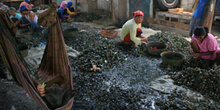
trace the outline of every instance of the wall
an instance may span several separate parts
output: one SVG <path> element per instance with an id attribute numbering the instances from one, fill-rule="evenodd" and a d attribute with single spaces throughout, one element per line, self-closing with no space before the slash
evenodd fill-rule
<path id="1" fill-rule="evenodd" d="M 111 0 L 97 0 L 97 3 L 98 7 L 97 5 L 98 10 L 102 10 L 111 11 Z"/>
<path id="2" fill-rule="evenodd" d="M 80 12 L 93 12 L 102 15 L 106 15 L 111 16 L 111 0 L 78 0 L 77 7 Z M 137 7 L 139 7 L 138 4 L 136 8 L 133 8 L 133 4 L 128 4 L 132 1 L 134 2 L 137 1 L 137 0 L 113 0 L 113 5 L 114 10 L 115 18 L 120 19 L 127 19 L 132 18 L 132 14 L 133 10 L 137 10 L 138 9 Z M 143 9 L 147 9 L 146 10 L 142 10 L 147 14 L 145 15 L 153 17 L 153 0 L 138 0 L 141 3 L 139 3 Z M 76 8 L 75 3 L 76 0 L 65 0 L 68 1 L 74 2 L 73 3 L 74 8 Z M 146 4 L 141 4 L 142 2 Z M 58 1 L 60 0 L 55 0 Z M 146 1 L 148 2 L 143 2 Z"/>
<path id="3" fill-rule="evenodd" d="M 190 11 L 191 12 L 192 11 L 192 7 L 195 1 L 196 0 L 181 0 L 181 2 L 180 7 L 185 9 L 183 10 L 186 11 Z"/>

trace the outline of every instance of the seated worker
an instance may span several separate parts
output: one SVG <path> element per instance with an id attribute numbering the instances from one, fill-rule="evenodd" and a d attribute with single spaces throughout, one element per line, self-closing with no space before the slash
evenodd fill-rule
<path id="1" fill-rule="evenodd" d="M 73 3 L 72 2 L 68 2 L 65 10 L 64 9 L 64 14 L 67 14 L 71 16 L 74 16 L 76 13 L 73 7 L 71 7 Z"/>
<path id="2" fill-rule="evenodd" d="M 132 45 L 132 46 L 137 47 L 138 47 L 139 43 L 140 45 L 142 40 L 143 41 L 148 42 L 148 38 L 145 38 L 142 34 L 142 29 L 141 31 L 142 24 L 141 24 L 144 18 L 144 13 L 142 11 L 138 10 L 139 11 L 135 11 L 134 14 L 133 12 L 134 18 L 129 20 L 123 25 L 120 38 L 122 38 L 120 39 L 124 41 L 122 42 L 133 42 Z"/>
<path id="3" fill-rule="evenodd" d="M 13 7 L 10 7 L 9 10 L 10 15 L 10 19 L 12 19 L 12 20 L 15 24 L 17 27 L 19 25 L 19 21 L 22 17 L 23 16 L 15 11 L 17 10 Z"/>
<path id="4" fill-rule="evenodd" d="M 25 27 L 30 26 L 30 29 L 32 32 L 36 30 L 41 28 L 42 27 L 38 25 L 37 22 L 38 18 L 37 15 L 36 15 L 31 11 L 27 11 L 29 10 L 25 7 L 27 6 L 21 6 L 20 9 L 20 13 L 22 14 L 22 18 L 20 19 L 21 23 L 19 26 L 21 27 Z"/>
<path id="5" fill-rule="evenodd" d="M 217 40 L 216 39 L 212 34 L 208 33 L 208 29 L 203 27 L 198 26 L 198 27 L 195 28 L 194 33 L 192 37 L 191 44 L 190 42 L 191 46 L 191 47 L 194 53 L 195 53 L 194 58 L 197 59 L 201 59 L 212 60 L 214 64 L 218 63 L 219 65 L 220 61 L 220 51 Z"/>
<path id="6" fill-rule="evenodd" d="M 66 1 L 63 1 L 60 6 L 57 10 L 57 15 L 58 13 L 59 18 L 65 20 L 66 18 L 70 18 L 71 17 L 67 14 L 64 14 L 64 9 L 66 9 L 67 3 Z"/>
<path id="7" fill-rule="evenodd" d="M 21 6 L 26 6 L 27 10 L 29 10 L 34 7 L 34 5 L 29 3 L 31 1 L 29 0 L 25 0 L 22 2 L 21 3 L 19 7 L 19 10 Z"/>

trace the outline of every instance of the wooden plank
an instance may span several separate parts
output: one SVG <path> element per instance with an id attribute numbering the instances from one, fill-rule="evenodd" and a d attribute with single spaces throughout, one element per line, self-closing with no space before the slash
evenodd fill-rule
<path id="1" fill-rule="evenodd" d="M 170 17 L 175 18 L 179 18 L 184 19 L 191 20 L 192 16 L 191 14 L 185 13 L 175 13 L 161 12 L 156 12 L 156 13 L 158 17 L 161 16 Z"/>
<path id="2" fill-rule="evenodd" d="M 185 30 L 189 30 L 190 29 L 190 25 L 185 24 L 181 23 L 174 23 L 174 28 Z"/>
<path id="3" fill-rule="evenodd" d="M 24 0 L 22 0 L 7 0 L 4 2 L 20 2 Z"/>
<path id="4" fill-rule="evenodd" d="M 215 15 L 220 16 L 220 12 L 214 12 Z"/>
<path id="5" fill-rule="evenodd" d="M 172 24 L 174 24 L 170 21 L 166 21 L 166 26 L 170 27 L 174 27 L 173 26 Z"/>
<path id="6" fill-rule="evenodd" d="M 172 27 L 178 29 L 187 30 L 187 32 L 190 28 L 190 25 L 188 24 L 186 24 L 178 22 L 166 21 L 168 20 L 155 19 L 150 17 L 146 17 L 145 19 L 148 23 L 153 24 L 166 25 L 164 26 Z"/>

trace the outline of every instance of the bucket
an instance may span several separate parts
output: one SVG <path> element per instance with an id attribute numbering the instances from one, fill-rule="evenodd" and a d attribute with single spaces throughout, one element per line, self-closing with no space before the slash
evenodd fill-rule
<path id="1" fill-rule="evenodd" d="M 23 57 L 26 57 L 28 54 L 28 46 L 25 44 L 18 44 L 18 47 Z"/>
<path id="2" fill-rule="evenodd" d="M 182 66 L 181 65 L 183 62 L 185 58 L 185 56 L 183 54 L 175 52 L 173 52 L 165 51 L 167 52 L 163 52 L 160 54 L 162 58 L 162 63 L 165 64 L 170 65 L 176 67 Z"/>
<path id="3" fill-rule="evenodd" d="M 167 45 L 163 44 L 165 43 L 159 42 L 151 42 L 146 44 L 148 52 L 150 55 L 154 55 L 158 56 L 167 49 Z"/>

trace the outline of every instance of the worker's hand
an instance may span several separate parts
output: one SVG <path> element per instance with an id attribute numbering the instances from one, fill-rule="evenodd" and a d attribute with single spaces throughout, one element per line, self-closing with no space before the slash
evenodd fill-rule
<path id="1" fill-rule="evenodd" d="M 141 41 L 148 42 L 148 38 L 141 38 Z"/>
<path id="2" fill-rule="evenodd" d="M 23 27 L 25 26 L 25 24 L 21 24 L 18 26 Z"/>
<path id="3" fill-rule="evenodd" d="M 201 54 L 194 54 L 196 55 L 192 58 L 197 59 L 201 59 Z"/>
<path id="4" fill-rule="evenodd" d="M 33 8 L 35 6 L 32 4 L 30 4 L 30 8 Z"/>
<path id="5" fill-rule="evenodd" d="M 68 16 L 66 17 L 69 19 L 72 17 Z"/>
<path id="6" fill-rule="evenodd" d="M 45 87 L 43 85 L 39 84 L 37 87 L 37 89 L 41 97 L 45 96 Z"/>
<path id="7" fill-rule="evenodd" d="M 190 48 L 189 52 L 192 56 L 194 53 L 195 52 L 191 49 Z"/>

